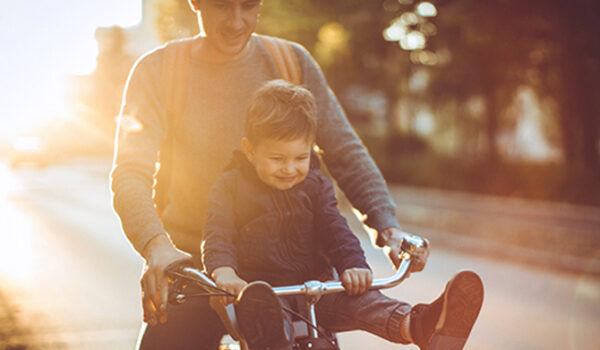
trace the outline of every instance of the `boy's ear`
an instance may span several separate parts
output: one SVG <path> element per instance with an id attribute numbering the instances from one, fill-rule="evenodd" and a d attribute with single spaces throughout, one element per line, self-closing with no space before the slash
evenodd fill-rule
<path id="1" fill-rule="evenodd" d="M 254 148 L 251 142 L 246 137 L 242 137 L 241 143 L 242 149 L 247 158 L 249 162 L 253 162 L 254 158 Z"/>

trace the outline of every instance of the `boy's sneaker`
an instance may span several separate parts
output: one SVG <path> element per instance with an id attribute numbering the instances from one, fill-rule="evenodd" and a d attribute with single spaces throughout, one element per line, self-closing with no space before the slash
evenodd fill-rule
<path id="1" fill-rule="evenodd" d="M 463 348 L 481 309 L 484 293 L 482 281 L 478 275 L 471 271 L 461 271 L 448 282 L 442 295 L 430 304 L 418 304 L 413 307 L 410 314 L 410 332 L 414 342 L 423 350 L 459 350 Z"/>
<path id="2" fill-rule="evenodd" d="M 260 281 L 256 281 L 248 284 L 242 291 L 235 303 L 236 314 L 241 334 L 248 343 L 251 350 L 291 350 L 292 332 L 290 323 L 284 314 L 280 300 L 275 294 L 268 283 Z"/>

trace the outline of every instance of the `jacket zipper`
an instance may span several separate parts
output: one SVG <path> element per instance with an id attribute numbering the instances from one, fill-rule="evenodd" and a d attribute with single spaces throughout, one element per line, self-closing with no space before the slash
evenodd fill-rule
<path id="1" fill-rule="evenodd" d="M 287 227 L 284 228 L 282 224 L 284 223 L 285 217 L 273 192 L 271 190 L 271 196 L 274 204 L 279 214 L 280 220 L 279 231 L 278 229 L 279 239 L 278 246 L 282 259 L 291 266 L 295 269 L 298 274 L 302 274 L 300 269 L 290 258 L 294 259 L 287 243 L 286 236 Z M 286 248 L 288 248 L 286 255 Z"/>
<path id="2" fill-rule="evenodd" d="M 284 195 L 290 210 L 290 216 L 288 220 L 288 225 L 286 230 L 285 239 L 286 246 L 288 250 L 290 256 L 294 261 L 294 256 L 292 247 L 291 246 L 291 240 L 289 232 L 295 217 L 295 211 L 288 194 L 287 192 L 284 192 Z"/>

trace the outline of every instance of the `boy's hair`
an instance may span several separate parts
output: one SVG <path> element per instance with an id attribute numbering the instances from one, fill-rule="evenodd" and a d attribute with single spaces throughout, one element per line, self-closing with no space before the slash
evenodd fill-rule
<path id="1" fill-rule="evenodd" d="M 267 82 L 256 92 L 250 101 L 246 111 L 245 137 L 254 145 L 264 139 L 285 140 L 293 140 L 304 138 L 310 143 L 315 142 L 317 122 L 316 115 L 316 102 L 311 92 L 304 88 L 279 79 Z"/>

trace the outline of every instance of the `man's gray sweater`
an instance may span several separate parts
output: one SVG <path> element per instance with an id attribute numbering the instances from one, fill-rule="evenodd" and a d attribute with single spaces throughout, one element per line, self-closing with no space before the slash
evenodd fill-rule
<path id="1" fill-rule="evenodd" d="M 248 49 L 242 56 L 231 61 L 218 63 L 206 61 L 192 55 L 189 68 L 189 77 L 185 110 L 174 133 L 171 180 L 168 189 L 168 204 L 159 218 L 154 205 L 152 190 L 161 143 L 165 140 L 170 124 L 167 115 L 161 83 L 161 71 L 164 48 L 157 49 L 139 59 L 129 76 L 119 122 L 113 169 L 111 174 L 114 208 L 121 220 L 124 232 L 139 253 L 154 236 L 167 232 L 177 247 L 191 253 L 199 253 L 209 188 L 223 170 L 234 149 L 238 147 L 243 134 L 245 108 L 252 94 L 266 81 L 279 78 L 274 62 L 258 36 L 252 35 Z M 350 125 L 335 96 L 329 88 L 319 67 L 307 51 L 298 44 L 292 43 L 303 75 L 303 85 L 313 93 L 317 101 L 318 119 L 317 145 L 323 152 L 323 159 L 332 175 L 355 208 L 367 215 L 366 224 L 378 231 L 391 227 L 398 227 L 395 209 L 384 180 L 376 166 Z"/>

